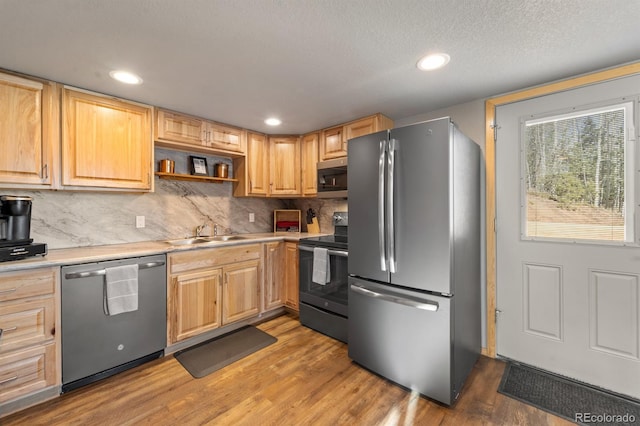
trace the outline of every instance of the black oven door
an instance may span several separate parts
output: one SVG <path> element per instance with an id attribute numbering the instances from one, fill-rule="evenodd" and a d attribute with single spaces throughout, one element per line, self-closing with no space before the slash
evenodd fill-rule
<path id="1" fill-rule="evenodd" d="M 342 316 L 347 317 L 348 313 L 348 252 L 336 249 L 328 249 L 330 265 L 330 281 L 323 285 L 316 283 L 312 281 L 313 273 L 313 247 L 309 246 L 299 245 L 299 269 L 300 301 L 310 305 Z"/>

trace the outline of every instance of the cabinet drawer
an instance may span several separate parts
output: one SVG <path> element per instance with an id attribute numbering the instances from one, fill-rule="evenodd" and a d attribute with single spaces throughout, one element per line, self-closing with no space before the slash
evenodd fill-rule
<path id="1" fill-rule="evenodd" d="M 1 304 L 2 312 L 0 315 L 0 327 L 3 331 L 0 340 L 0 353 L 5 353 L 9 351 L 35 344 L 43 343 L 54 338 L 55 330 L 55 318 L 54 297 L 40 299 L 30 300 L 21 300 L 13 302 L 6 302 Z"/>
<path id="2" fill-rule="evenodd" d="M 0 302 L 12 300 L 27 297 L 50 294 L 54 294 L 55 284 L 59 276 L 59 268 L 48 268 L 26 271 L 9 272 L 0 274 Z"/>
<path id="3" fill-rule="evenodd" d="M 55 343 L 32 348 L 7 354 L 0 355 L 0 403 L 8 401 L 55 384 Z"/>
<path id="4" fill-rule="evenodd" d="M 197 269 L 208 268 L 249 260 L 260 259 L 260 244 L 249 244 L 230 247 L 197 250 L 179 253 L 173 253 L 169 254 L 170 273 L 173 274 Z"/>

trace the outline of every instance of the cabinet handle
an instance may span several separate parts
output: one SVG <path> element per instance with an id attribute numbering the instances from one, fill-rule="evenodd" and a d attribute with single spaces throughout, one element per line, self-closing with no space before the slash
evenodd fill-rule
<path id="1" fill-rule="evenodd" d="M 13 377 L 0 381 L 0 385 L 13 381 L 18 379 L 18 376 L 13 376 Z"/>
<path id="2" fill-rule="evenodd" d="M 48 164 L 44 164 L 42 167 L 41 174 L 41 178 L 44 179 L 48 179 Z"/>
<path id="3" fill-rule="evenodd" d="M 10 288 L 12 289 L 4 290 L 0 291 L 0 295 L 11 293 L 15 292 L 17 289 L 18 288 Z"/>
<path id="4" fill-rule="evenodd" d="M 7 332 L 14 331 L 17 329 L 17 326 L 13 326 L 15 327 L 4 329 L 0 328 L 0 339 L 2 338 L 3 334 Z"/>

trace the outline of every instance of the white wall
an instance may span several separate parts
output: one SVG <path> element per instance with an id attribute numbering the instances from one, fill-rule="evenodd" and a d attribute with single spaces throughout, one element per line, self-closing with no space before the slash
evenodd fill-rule
<path id="1" fill-rule="evenodd" d="M 406 118 L 395 120 L 395 127 L 400 127 L 416 123 L 446 116 L 450 117 L 460 130 L 480 145 L 482 152 L 482 158 L 484 160 L 485 146 L 485 100 L 476 100 L 470 102 Z M 482 327 L 482 345 L 486 348 L 486 232 L 485 225 L 486 221 L 485 195 L 486 193 L 485 178 L 486 174 L 485 163 L 483 160 L 481 167 L 481 209 L 480 213 L 482 226 L 481 245 L 481 289 L 482 299 L 481 303 L 482 309 L 481 321 Z"/>

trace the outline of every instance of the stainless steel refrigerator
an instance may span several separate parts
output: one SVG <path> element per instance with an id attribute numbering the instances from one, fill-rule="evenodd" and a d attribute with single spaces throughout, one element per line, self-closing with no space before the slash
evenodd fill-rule
<path id="1" fill-rule="evenodd" d="M 349 250 L 348 270 L 349 274 L 348 345 L 349 356 L 358 364 L 400 385 L 448 405 L 455 402 L 467 376 L 477 359 L 481 349 L 480 188 L 480 151 L 478 145 L 459 131 L 450 118 L 446 117 L 348 140 L 348 206 L 350 225 L 348 230 Z"/>

